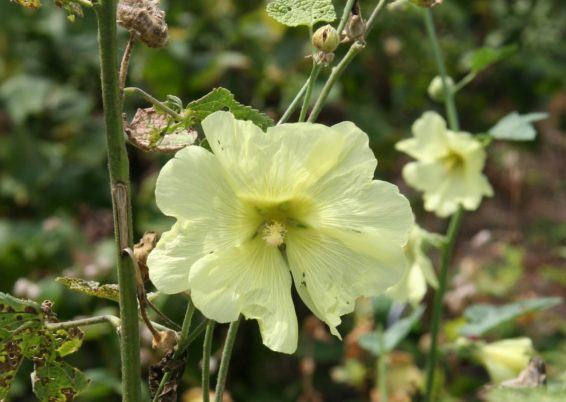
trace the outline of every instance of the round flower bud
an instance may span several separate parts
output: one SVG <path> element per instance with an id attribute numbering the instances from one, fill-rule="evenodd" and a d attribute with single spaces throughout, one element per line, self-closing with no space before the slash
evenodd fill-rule
<path id="1" fill-rule="evenodd" d="M 440 102 L 444 101 L 444 90 L 442 81 L 442 77 L 437 76 L 432 79 L 429 85 L 427 91 L 430 97 L 434 100 Z M 447 77 L 447 84 L 450 90 L 454 88 L 454 82 L 451 77 Z"/>
<path id="2" fill-rule="evenodd" d="M 317 29 L 313 36 L 312 41 L 313 45 L 319 50 L 326 53 L 330 53 L 334 51 L 338 46 L 340 42 L 340 38 L 335 28 L 328 24 L 324 26 Z"/>

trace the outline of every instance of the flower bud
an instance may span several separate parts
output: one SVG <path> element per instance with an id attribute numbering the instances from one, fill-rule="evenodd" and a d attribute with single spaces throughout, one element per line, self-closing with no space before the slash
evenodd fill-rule
<path id="1" fill-rule="evenodd" d="M 433 7 L 442 3 L 442 0 L 410 0 L 413 4 L 419 7 L 428 8 L 429 8 Z"/>
<path id="2" fill-rule="evenodd" d="M 442 77 L 437 76 L 432 79 L 429 85 L 427 91 L 429 95 L 433 100 L 441 102 L 444 100 L 444 90 L 442 81 Z M 447 81 L 448 89 L 451 90 L 454 88 L 454 82 L 451 77 L 447 77 Z"/>
<path id="3" fill-rule="evenodd" d="M 340 42 L 340 38 L 335 28 L 328 24 L 324 26 L 317 29 L 313 36 L 312 41 L 313 45 L 319 50 L 326 53 L 330 53 L 334 51 L 338 46 Z"/>

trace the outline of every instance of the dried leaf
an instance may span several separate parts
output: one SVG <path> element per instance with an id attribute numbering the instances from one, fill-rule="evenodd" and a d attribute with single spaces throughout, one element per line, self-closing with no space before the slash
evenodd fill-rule
<path id="1" fill-rule="evenodd" d="M 186 128 L 183 123 L 174 122 L 170 117 L 152 108 L 138 109 L 131 123 L 125 126 L 125 131 L 131 144 L 144 151 L 175 152 L 185 147 L 194 143 L 197 137 L 196 131 L 190 128 Z"/>

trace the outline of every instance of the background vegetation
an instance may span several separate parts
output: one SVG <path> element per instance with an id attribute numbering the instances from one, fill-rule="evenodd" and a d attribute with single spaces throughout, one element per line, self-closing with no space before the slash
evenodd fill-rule
<path id="1" fill-rule="evenodd" d="M 62 11 L 49 4 L 33 12 L 6 1 L 0 2 L 0 291 L 38 300 L 51 299 L 61 319 L 118 310 L 114 303 L 75 294 L 53 281 L 56 276 L 77 276 L 102 282 L 114 282 L 112 224 L 100 99 L 95 21 L 91 13 L 71 24 Z M 566 8 L 561 0 L 446 0 L 434 13 L 451 75 L 456 79 L 465 75 L 466 55 L 477 47 L 517 44 L 517 52 L 480 75 L 457 99 L 464 130 L 481 134 L 509 112 L 549 111 L 550 118 L 538 124 L 539 135 L 535 143 L 499 143 L 491 147 L 487 171 L 497 196 L 484 202 L 480 211 L 467 215 L 458 248 L 447 306 L 449 320 L 444 328 L 444 340 L 451 341 L 450 327 L 468 305 L 480 301 L 498 304 L 538 296 L 564 296 L 566 289 L 566 73 Z M 307 29 L 287 29 L 265 15 L 265 3 L 240 0 L 164 1 L 170 32 L 169 46 L 158 50 L 137 46 L 132 59 L 129 82 L 161 98 L 173 93 L 188 103 L 220 85 L 231 90 L 242 103 L 250 104 L 277 119 L 309 75 L 310 63 L 304 56 L 310 52 Z M 409 134 L 411 123 L 425 110 L 443 108 L 426 97 L 426 87 L 436 72 L 420 14 L 410 10 L 382 14 L 363 51 L 337 85 L 318 121 L 330 124 L 350 119 L 367 132 L 380 164 L 375 175 L 397 183 L 412 202 L 422 224 L 430 230 L 443 232 L 445 223 L 422 211 L 418 195 L 403 184 L 399 172 L 407 159 L 392 148 L 394 143 Z M 357 346 L 357 335 L 369 331 L 367 318 L 381 313 L 373 302 L 343 324 L 344 343 L 332 338 L 297 300 L 302 330 L 300 351 L 293 357 L 274 353 L 262 346 L 256 323 L 244 323 L 238 337 L 228 385 L 234 400 L 247 402 L 288 401 L 360 402 L 369 400 L 374 384 L 374 359 Z M 119 401 L 119 364 L 117 339 L 110 325 L 88 327 L 86 344 L 69 362 L 85 370 L 93 382 L 80 401 Z M 497 329 L 488 339 L 528 335 L 547 363 L 551 385 L 566 382 L 566 307 L 560 306 Z M 153 192 L 157 172 L 170 155 L 147 154 L 130 147 L 134 192 L 134 220 L 137 237 L 147 230 L 163 231 L 171 224 L 155 207 Z M 447 352 L 444 357 L 447 400 L 477 400 L 480 388 L 490 381 L 483 369 L 475 363 Z M 391 358 L 391 382 L 398 370 L 400 378 L 421 381 L 428 312 Z M 190 358 L 182 389 L 187 390 L 200 384 L 199 352 L 195 350 Z M 30 401 L 29 370 L 23 367 L 13 389 L 13 401 Z M 160 299 L 164 311 L 180 322 L 183 315 L 181 299 Z M 142 357 L 145 369 L 161 357 L 151 350 L 149 333 L 144 335 Z M 144 105 L 140 99 L 127 101 L 128 116 Z M 219 350 L 226 327 L 217 331 L 215 350 Z M 123 47 L 128 34 L 121 29 Z M 342 9 L 342 2 L 335 1 L 337 11 Z M 184 401 L 193 401 L 187 392 Z"/>

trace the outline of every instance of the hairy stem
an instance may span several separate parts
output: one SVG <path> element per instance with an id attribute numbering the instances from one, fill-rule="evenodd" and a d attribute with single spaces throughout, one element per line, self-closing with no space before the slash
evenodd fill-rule
<path id="1" fill-rule="evenodd" d="M 121 321 L 118 317 L 111 315 L 103 315 L 101 316 L 97 316 L 84 318 L 61 322 L 53 323 L 45 323 L 45 327 L 52 330 L 57 329 L 62 329 L 93 325 L 103 323 L 109 323 L 118 329 L 120 327 Z"/>
<path id="2" fill-rule="evenodd" d="M 434 298 L 430 332 L 431 332 L 431 341 L 426 370 L 426 384 L 424 402 L 432 402 L 438 350 L 438 336 L 440 325 L 442 318 L 442 308 L 447 281 L 449 265 L 451 261 L 454 250 L 456 240 L 464 213 L 461 206 L 456 213 L 452 216 L 447 233 L 447 240 L 442 249 L 441 263 L 439 277 L 439 285 Z M 427 32 L 432 46 L 435 59 L 442 81 L 445 100 L 445 106 L 450 129 L 454 131 L 459 131 L 459 120 L 454 98 L 454 92 L 448 85 L 446 68 L 443 56 L 437 36 L 431 10 L 427 9 L 424 13 L 424 19 Z"/>
<path id="3" fill-rule="evenodd" d="M 182 325 L 182 327 L 177 345 L 177 347 L 173 353 L 172 360 L 175 360 L 180 358 L 188 345 L 187 338 L 188 338 L 193 316 L 195 311 L 195 306 L 190 299 L 186 310 Z M 171 372 L 167 371 L 163 376 L 153 398 L 153 402 L 160 402 L 160 394 L 162 393 L 166 383 L 170 380 Z"/>
<path id="4" fill-rule="evenodd" d="M 101 70 L 102 93 L 106 130 L 110 184 L 112 195 L 118 278 L 121 326 L 120 337 L 120 346 L 122 369 L 123 402 L 139 402 L 141 398 L 141 382 L 139 326 L 138 320 L 136 282 L 134 267 L 129 257 L 123 255 L 122 250 L 132 246 L 132 224 L 130 196 L 129 162 L 124 140 L 121 117 L 122 105 L 118 81 L 118 74 L 116 20 L 117 0 L 98 0 L 94 5 L 98 24 L 98 41 Z"/>
<path id="5" fill-rule="evenodd" d="M 311 112 L 307 121 L 310 122 L 315 122 L 332 88 L 341 76 L 344 71 L 358 53 L 364 49 L 364 44 L 359 41 L 355 41 L 350 47 L 347 53 L 336 66 L 332 68 L 331 72 Z M 366 35 L 369 33 L 375 24 L 376 19 L 378 15 L 382 10 L 387 0 L 379 0 L 366 24 Z"/>
<path id="6" fill-rule="evenodd" d="M 299 117 L 298 122 L 304 122 L 305 120 L 312 93 L 313 88 L 319 73 L 321 69 L 321 65 L 313 61 L 313 64 L 309 78 L 307 82 L 308 83 L 304 97 L 302 106 Z"/>
<path id="7" fill-rule="evenodd" d="M 210 364 L 212 345 L 213 335 L 215 323 L 213 320 L 208 320 L 206 330 L 203 347 L 202 374 L 202 390 L 203 394 L 202 398 L 203 402 L 210 402 Z"/>
<path id="8" fill-rule="evenodd" d="M 222 355 L 217 381 L 215 393 L 215 402 L 222 402 L 226 383 L 229 366 L 233 348 L 237 333 L 238 327 L 240 322 L 240 318 L 230 324 L 225 342 L 224 349 Z"/>

